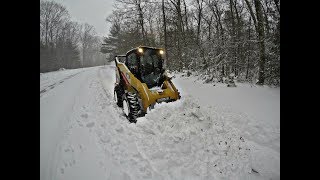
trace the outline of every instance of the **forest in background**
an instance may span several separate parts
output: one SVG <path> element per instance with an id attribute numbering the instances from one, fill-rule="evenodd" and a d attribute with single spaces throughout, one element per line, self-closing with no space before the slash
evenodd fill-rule
<path id="1" fill-rule="evenodd" d="M 120 54 L 124 54 L 129 50 L 140 45 L 152 46 L 165 48 L 166 52 L 166 64 L 167 68 L 173 71 L 187 71 L 189 75 L 196 72 L 198 74 L 207 77 L 207 82 L 215 80 L 220 82 L 233 73 L 239 82 L 246 82 L 255 83 L 259 85 L 271 85 L 280 86 L 280 0 L 116 0 L 112 14 L 106 18 L 107 22 L 112 24 L 109 35 L 103 39 L 105 46 L 100 50 L 104 53 L 110 53 L 110 61 L 113 60 L 114 55 Z"/>
<path id="2" fill-rule="evenodd" d="M 97 35 L 93 26 L 87 23 L 81 23 L 72 21 L 67 9 L 62 5 L 53 1 L 40 1 L 40 72 L 46 72 L 59 70 L 60 68 L 70 69 L 94 66 L 105 64 L 105 55 L 100 52 L 102 42 L 102 38 Z"/>

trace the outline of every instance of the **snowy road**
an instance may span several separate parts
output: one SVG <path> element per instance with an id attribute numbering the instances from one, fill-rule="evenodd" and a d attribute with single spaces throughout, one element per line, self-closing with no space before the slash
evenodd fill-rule
<path id="1" fill-rule="evenodd" d="M 280 179 L 280 89 L 250 87 L 245 85 L 233 89 L 194 82 L 196 78 L 190 78 L 186 79 L 178 76 L 174 81 L 180 91 L 183 98 L 176 102 L 157 105 L 155 109 L 145 117 L 139 118 L 137 124 L 130 124 L 121 111 L 113 102 L 114 66 L 96 67 L 47 73 L 40 75 L 40 176 L 41 180 L 72 179 L 86 180 L 91 179 L 202 179 Z"/>

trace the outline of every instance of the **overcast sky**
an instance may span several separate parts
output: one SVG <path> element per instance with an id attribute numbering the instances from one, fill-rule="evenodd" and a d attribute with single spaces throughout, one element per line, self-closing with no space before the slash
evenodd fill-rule
<path id="1" fill-rule="evenodd" d="M 67 9 L 72 19 L 72 20 L 83 23 L 86 22 L 94 26 L 96 31 L 99 36 L 107 36 L 109 29 L 111 25 L 105 21 L 106 17 L 112 13 L 113 5 L 113 4 L 115 0 L 53 0 L 65 6 Z"/>

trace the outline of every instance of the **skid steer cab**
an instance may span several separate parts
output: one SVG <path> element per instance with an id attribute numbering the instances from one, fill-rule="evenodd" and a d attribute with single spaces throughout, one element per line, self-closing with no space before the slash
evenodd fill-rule
<path id="1" fill-rule="evenodd" d="M 153 108 L 156 103 L 176 101 L 176 100 L 180 99 L 180 94 L 168 76 L 163 66 L 164 62 L 164 50 L 160 48 L 156 48 L 144 46 L 140 46 L 127 52 L 126 55 L 119 55 L 115 56 L 116 72 L 116 80 L 114 90 L 114 99 L 118 106 L 122 108 L 125 115 L 129 120 L 131 122 L 135 122 L 138 117 L 144 116 L 147 112 Z"/>

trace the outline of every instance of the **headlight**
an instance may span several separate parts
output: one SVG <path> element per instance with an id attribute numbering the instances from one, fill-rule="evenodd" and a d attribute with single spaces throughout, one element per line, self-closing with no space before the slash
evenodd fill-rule
<path id="1" fill-rule="evenodd" d="M 141 53 L 143 53 L 143 49 L 142 48 L 138 48 L 138 52 Z"/>
<path id="2" fill-rule="evenodd" d="M 165 53 L 163 52 L 165 51 L 161 50 L 158 52 L 162 55 Z"/>

